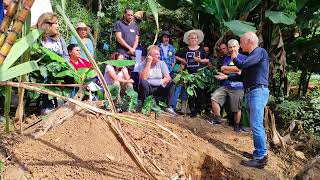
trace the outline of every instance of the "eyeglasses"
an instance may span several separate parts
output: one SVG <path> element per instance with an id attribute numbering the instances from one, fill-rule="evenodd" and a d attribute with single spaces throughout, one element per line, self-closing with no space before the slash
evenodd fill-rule
<path id="1" fill-rule="evenodd" d="M 58 22 L 46 22 L 46 23 L 51 25 L 54 24 L 58 24 Z"/>
<path id="2" fill-rule="evenodd" d="M 87 31 L 87 28 L 77 28 L 77 30 L 82 31 Z"/>
<path id="3" fill-rule="evenodd" d="M 191 37 L 188 39 L 198 39 L 198 37 Z"/>

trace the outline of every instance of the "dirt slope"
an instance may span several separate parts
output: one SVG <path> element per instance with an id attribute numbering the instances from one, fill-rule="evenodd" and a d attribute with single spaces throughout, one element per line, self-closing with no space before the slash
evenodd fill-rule
<path id="1" fill-rule="evenodd" d="M 184 175 L 193 179 L 291 179 L 301 167 L 301 163 L 297 162 L 286 162 L 271 152 L 268 166 L 262 170 L 243 167 L 239 163 L 243 158 L 241 154 L 243 151 L 252 152 L 252 141 L 251 134 L 238 134 L 233 132 L 231 127 L 224 125 L 211 125 L 204 120 L 199 118 L 192 119 L 180 116 L 174 119 L 163 116 L 155 121 L 170 129 L 181 138 L 182 142 L 180 145 L 175 141 L 171 141 L 168 134 L 163 132 L 154 132 L 129 125 L 123 125 L 124 131 L 128 133 L 131 138 L 135 140 L 141 149 L 156 162 L 157 166 L 163 171 L 163 175 L 159 174 L 155 167 L 148 163 L 148 167 L 153 172 L 161 179 L 167 179 Z M 4 174 L 5 179 L 19 179 L 22 175 L 29 179 L 149 179 L 135 164 L 115 137 L 107 126 L 98 118 L 88 117 L 84 114 L 80 114 L 70 119 L 60 126 L 37 140 L 28 137 L 24 137 L 12 147 L 12 160 L 16 163 L 8 165 Z M 178 145 L 178 148 L 165 144 L 150 134 L 155 134 L 163 139 L 173 142 Z M 134 114 L 137 116 L 143 117 L 142 115 Z"/>

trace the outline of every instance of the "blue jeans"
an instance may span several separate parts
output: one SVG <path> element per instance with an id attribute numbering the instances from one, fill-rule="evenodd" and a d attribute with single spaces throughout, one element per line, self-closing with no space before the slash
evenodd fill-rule
<path id="1" fill-rule="evenodd" d="M 266 138 L 266 134 L 264 126 L 264 108 L 266 105 L 268 101 L 269 95 L 269 89 L 267 88 L 258 88 L 253 90 L 246 93 L 245 96 L 246 103 L 247 107 L 248 112 L 249 110 L 250 124 L 252 129 L 253 135 L 254 147 L 255 149 L 253 153 L 253 157 L 256 159 L 261 159 L 266 155 L 268 154 L 267 149 Z"/>
<path id="2" fill-rule="evenodd" d="M 175 111 L 176 111 L 176 107 L 177 103 L 180 93 L 181 93 L 181 95 L 182 101 L 186 101 L 187 99 L 187 94 L 185 90 L 182 86 L 183 85 L 179 85 L 178 87 L 177 85 L 173 96 L 171 101 L 171 105 L 174 110 Z"/>

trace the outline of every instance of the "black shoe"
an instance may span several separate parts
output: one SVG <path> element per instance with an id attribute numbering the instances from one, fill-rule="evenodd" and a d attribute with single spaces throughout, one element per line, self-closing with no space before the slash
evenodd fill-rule
<path id="1" fill-rule="evenodd" d="M 268 156 L 267 155 L 262 158 L 263 159 L 257 160 L 253 159 L 248 161 L 247 160 L 243 160 L 241 161 L 241 165 L 249 167 L 252 167 L 260 169 L 264 168 L 267 164 L 268 160 Z"/>
<path id="2" fill-rule="evenodd" d="M 253 154 L 252 153 L 244 152 L 243 151 L 242 156 L 247 158 L 250 159 L 254 159 L 253 156 Z"/>
<path id="3" fill-rule="evenodd" d="M 197 116 L 197 112 L 195 111 L 191 111 L 190 117 L 193 118 Z"/>
<path id="4" fill-rule="evenodd" d="M 122 108 L 117 108 L 117 112 L 119 113 L 123 113 L 124 111 L 123 112 Z"/>
<path id="5" fill-rule="evenodd" d="M 242 132 L 241 131 L 239 124 L 235 123 L 237 124 L 234 124 L 234 131 L 238 133 Z"/>
<path id="6" fill-rule="evenodd" d="M 222 119 L 221 116 L 215 115 L 211 115 L 209 119 L 209 123 L 210 122 L 213 124 L 221 124 L 222 123 Z"/>
<path id="7" fill-rule="evenodd" d="M 196 117 L 198 115 L 191 113 L 190 116 L 192 118 Z"/>
<path id="8" fill-rule="evenodd" d="M 243 127 L 241 125 L 240 127 L 240 131 L 244 133 L 248 133 L 249 131 Z"/>

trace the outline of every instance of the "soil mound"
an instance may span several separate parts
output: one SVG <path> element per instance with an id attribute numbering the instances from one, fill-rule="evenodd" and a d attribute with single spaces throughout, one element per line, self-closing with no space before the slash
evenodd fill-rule
<path id="1" fill-rule="evenodd" d="M 251 134 L 238 134 L 232 131 L 232 128 L 225 125 L 212 125 L 200 118 L 189 118 L 180 116 L 175 119 L 163 116 L 155 121 L 168 128 L 181 138 L 182 142 L 175 147 L 163 142 L 151 134 L 155 134 L 165 140 L 170 136 L 163 132 L 154 132 L 131 125 L 123 124 L 123 129 L 131 139 L 134 139 L 143 152 L 155 163 L 157 167 L 150 165 L 146 166 L 161 179 L 181 179 L 185 178 L 198 179 L 291 179 L 302 166 L 297 162 L 286 162 L 270 151 L 269 163 L 263 170 L 243 167 L 239 163 L 244 158 L 241 153 L 253 151 Z M 4 174 L 5 179 L 19 179 L 22 175 L 29 179 L 150 179 L 136 165 L 105 123 L 99 118 L 82 114 L 78 114 L 55 129 L 49 132 L 39 139 L 33 139 L 27 136 L 13 146 L 11 150 L 12 159 L 15 164 L 8 165 Z M 144 117 L 140 114 L 132 114 L 135 116 Z M 156 169 L 161 169 L 162 174 Z"/>

